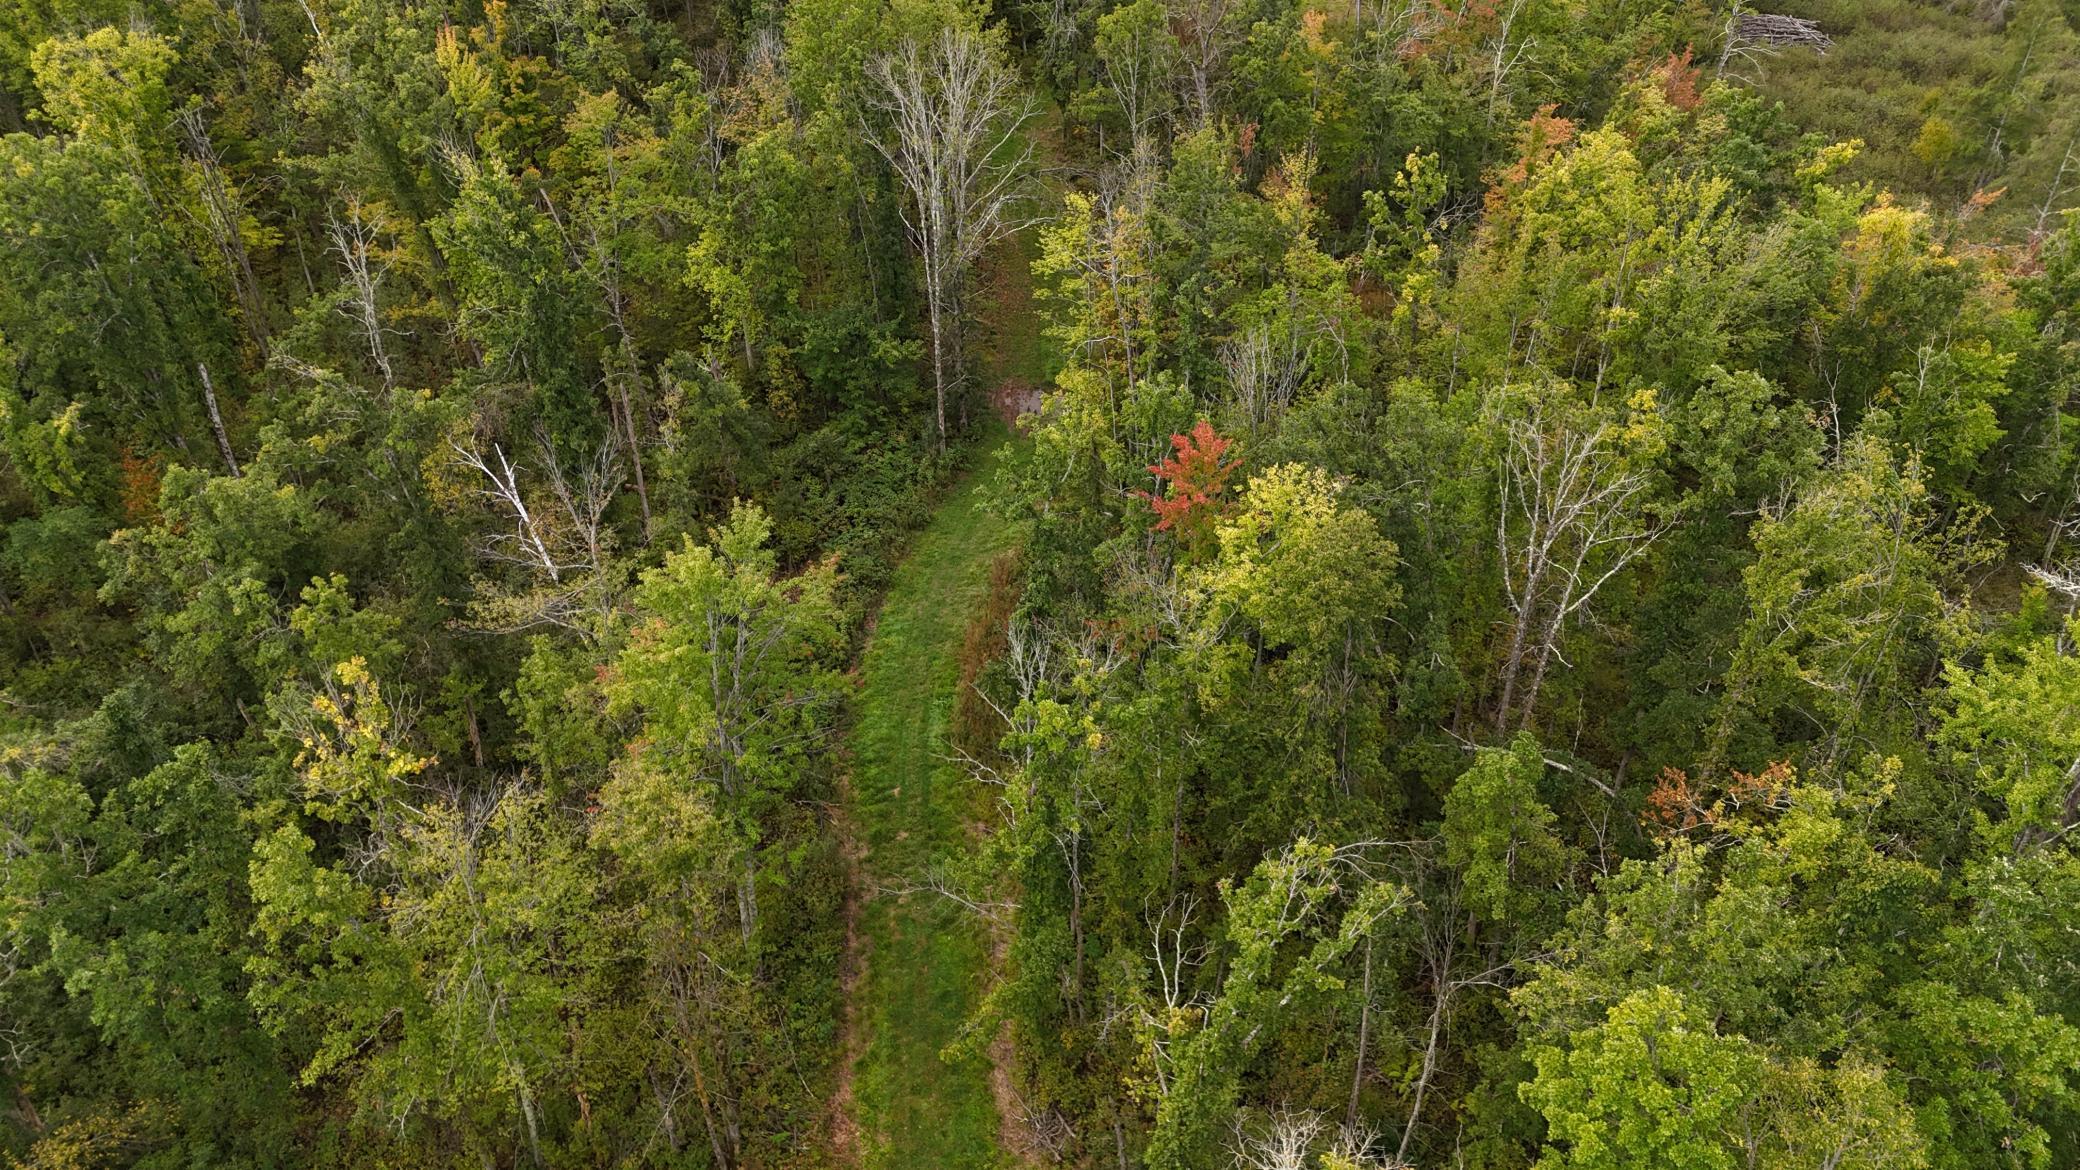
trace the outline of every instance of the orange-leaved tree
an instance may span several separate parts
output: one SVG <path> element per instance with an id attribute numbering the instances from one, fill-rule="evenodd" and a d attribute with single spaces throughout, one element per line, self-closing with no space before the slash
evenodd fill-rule
<path id="1" fill-rule="evenodd" d="M 1201 419 L 1189 434 L 1172 434 L 1173 454 L 1146 469 L 1164 484 L 1163 494 L 1139 493 L 1149 503 L 1157 518 L 1156 531 L 1175 531 L 1181 540 L 1195 544 L 1210 531 L 1213 520 L 1218 516 L 1230 477 L 1243 460 L 1225 458 L 1233 441 L 1218 434 L 1207 421 Z"/>

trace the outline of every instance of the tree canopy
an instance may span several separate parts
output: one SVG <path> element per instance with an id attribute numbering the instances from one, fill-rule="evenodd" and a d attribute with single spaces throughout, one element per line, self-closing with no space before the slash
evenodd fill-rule
<path id="1" fill-rule="evenodd" d="M 996 1107 L 934 1134 L 981 1166 L 1523 1170 L 2055 1170 L 2080 1163 L 2080 7 L 2063 0 L 1354 0 L 688 0 L 8 0 L 0 9 L 0 1165 L 11 1167 L 908 1167 L 857 1114 L 943 1091 L 931 1068 Z M 938 605 L 949 644 L 865 661 L 947 664 L 883 703 L 861 701 L 863 646 L 926 635 L 876 609 L 907 547 L 957 480 L 960 516 L 991 529 Z M 858 819 L 902 744 L 945 831 L 878 839 Z M 952 967 L 875 944 L 875 914 L 900 905 L 937 930 Z M 929 1052 L 862 1064 L 889 1016 L 931 1019 Z M 862 977 L 913 960 L 929 980 Z"/>

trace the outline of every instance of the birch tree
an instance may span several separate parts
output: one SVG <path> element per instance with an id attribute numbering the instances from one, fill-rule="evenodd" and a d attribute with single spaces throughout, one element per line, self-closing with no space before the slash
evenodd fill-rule
<path id="1" fill-rule="evenodd" d="M 245 325 L 256 347 L 265 352 L 269 342 L 265 305 L 246 242 L 247 226 L 251 219 L 225 170 L 198 109 L 189 108 L 173 116 L 173 124 L 189 156 L 187 167 L 194 207 L 187 210 L 220 252 Z"/>
<path id="2" fill-rule="evenodd" d="M 946 401 L 963 384 L 964 294 L 973 266 L 987 247 L 1025 225 L 1017 214 L 1024 201 L 1033 147 L 1020 133 L 1035 111 L 1012 71 L 1000 60 L 996 47 L 975 30 L 948 26 L 930 41 L 913 38 L 868 64 L 872 105 L 886 117 L 885 129 L 871 140 L 893 169 L 906 197 L 902 213 L 908 236 L 920 254 L 932 355 L 937 435 L 943 449 L 947 435 Z"/>
<path id="3" fill-rule="evenodd" d="M 1105 83 L 1118 106 L 1129 133 L 1128 152 L 1141 149 L 1153 126 L 1159 126 L 1172 114 L 1175 78 L 1182 46 L 1168 28 L 1168 15 L 1158 0 L 1139 0 L 1100 17 L 1094 41 Z"/>
<path id="4" fill-rule="evenodd" d="M 1194 128 L 1203 130 L 1214 125 L 1225 80 L 1227 61 L 1237 38 L 1231 15 L 1238 6 L 1231 0 L 1175 0 L 1170 6 L 1170 20 L 1181 46 L 1185 69 L 1186 104 L 1190 107 Z"/>
<path id="5" fill-rule="evenodd" d="M 1551 410 L 1538 406 L 1526 417 L 1508 424 L 1501 467 L 1496 535 L 1510 628 L 1495 716 L 1497 731 L 1529 723 L 1545 676 L 1568 623 L 1584 614 L 1601 589 L 1644 552 L 1662 530 L 1649 510 L 1647 473 L 1628 464 L 1617 428 L 1606 421 L 1590 428 L 1554 417 Z"/>
<path id="6" fill-rule="evenodd" d="M 353 323 L 368 351 L 368 357 L 380 375 L 385 392 L 395 390 L 395 372 L 386 337 L 391 332 L 385 324 L 378 297 L 389 268 L 375 252 L 377 225 L 370 221 L 360 200 L 348 199 L 345 218 L 327 216 L 327 235 L 343 266 L 347 283 L 339 312 Z"/>
<path id="7" fill-rule="evenodd" d="M 624 481 L 617 440 L 610 435 L 601 442 L 588 462 L 567 466 L 546 430 L 538 428 L 535 441 L 541 471 L 532 474 L 495 442 L 488 457 L 476 442 L 450 441 L 450 462 L 490 511 L 512 527 L 508 530 L 492 529 L 477 549 L 484 561 L 519 569 L 519 581 L 511 588 L 486 580 L 472 608 L 473 618 L 491 629 L 513 632 L 555 626 L 594 640 L 613 623 L 625 584 L 625 573 L 617 568 L 615 540 L 606 514 Z"/>

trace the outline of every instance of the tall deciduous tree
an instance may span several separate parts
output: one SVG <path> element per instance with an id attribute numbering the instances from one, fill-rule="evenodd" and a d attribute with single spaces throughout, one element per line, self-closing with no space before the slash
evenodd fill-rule
<path id="1" fill-rule="evenodd" d="M 795 579 L 781 578 L 770 542 L 771 520 L 755 505 L 739 504 L 708 546 L 692 542 L 645 576 L 634 598 L 641 617 L 616 668 L 610 699 L 645 716 L 639 761 L 644 767 L 682 769 L 708 792 L 737 835 L 742 874 L 737 893 L 738 926 L 747 945 L 759 933 L 757 851 L 765 835 L 761 820 L 800 783 L 807 761 L 822 735 L 835 681 L 828 658 L 839 645 L 835 563 L 826 562 Z"/>
<path id="2" fill-rule="evenodd" d="M 689 1094 L 698 1109 L 707 1145 L 719 1169 L 734 1166 L 745 1156 L 745 1118 L 756 1105 L 744 1099 L 765 1061 L 785 1059 L 770 1033 L 786 1027 L 786 1006 L 761 997 L 772 954 L 786 945 L 762 914 L 762 890 L 784 888 L 801 862 L 782 827 L 790 803 L 801 798 L 828 722 L 837 684 L 830 664 L 839 646 L 835 566 L 827 561 L 792 579 L 781 578 L 770 546 L 771 522 L 756 506 L 740 504 L 707 545 L 689 541 L 644 578 L 634 597 L 640 619 L 606 687 L 612 707 L 641 713 L 641 734 L 600 792 L 594 841 L 614 855 L 643 914 L 640 937 L 648 978 L 641 1014 L 660 1039 L 660 1058 L 644 1072 L 665 1136 L 678 1147 L 676 1112 Z"/>
<path id="3" fill-rule="evenodd" d="M 1295 998 L 1334 985 L 1333 966 L 1382 919 L 1402 911 L 1408 893 L 1398 885 L 1368 877 L 1362 847 L 1339 848 L 1302 839 L 1280 855 L 1265 859 L 1246 882 L 1223 890 L 1229 914 L 1227 936 L 1232 955 L 1219 993 L 1205 1009 L 1202 1026 L 1174 1043 L 1174 1072 L 1160 1105 L 1146 1160 L 1154 1170 L 1182 1170 L 1203 1164 L 1222 1127 L 1232 1118 L 1243 1067 Z M 1289 955 L 1289 941 L 1305 944 L 1297 955 Z"/>
<path id="4" fill-rule="evenodd" d="M 1499 484 L 1498 547 L 1506 602 L 1511 618 L 1495 712 L 1496 729 L 1530 724 L 1548 668 L 1557 655 L 1567 624 L 1590 606 L 1605 586 L 1645 552 L 1660 530 L 1652 509 L 1651 478 L 1629 455 L 1626 429 L 1607 422 L 1572 417 L 1564 401 L 1553 406 L 1535 403 L 1529 416 L 1509 422 Z"/>
<path id="5" fill-rule="evenodd" d="M 1021 132 L 1033 115 L 1032 105 L 990 34 L 951 24 L 929 39 L 913 38 L 866 67 L 877 88 L 872 99 L 887 121 L 873 141 L 895 172 L 906 195 L 904 222 L 922 263 L 926 318 L 931 336 L 937 431 L 942 448 L 947 438 L 946 404 L 964 386 L 965 296 L 971 272 L 987 247 L 1021 226 L 1020 214 L 1033 146 Z"/>

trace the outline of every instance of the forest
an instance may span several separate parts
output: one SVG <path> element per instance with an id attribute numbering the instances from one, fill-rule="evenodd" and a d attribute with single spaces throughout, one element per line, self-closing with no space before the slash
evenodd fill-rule
<path id="1" fill-rule="evenodd" d="M 2070 1170 L 2080 1158 L 2080 1 L 2011 0 L 0 0 L 0 1165 L 12 1169 L 812 1170 Z"/>

